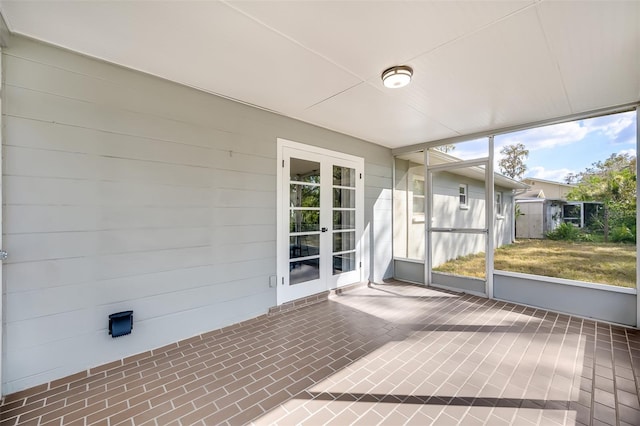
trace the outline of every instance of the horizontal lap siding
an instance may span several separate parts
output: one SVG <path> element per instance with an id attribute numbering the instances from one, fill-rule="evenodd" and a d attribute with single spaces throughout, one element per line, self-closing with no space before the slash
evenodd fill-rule
<path id="1" fill-rule="evenodd" d="M 275 289 L 268 288 L 268 277 L 276 272 L 276 138 L 281 137 L 365 157 L 365 249 L 380 240 L 381 250 L 365 254 L 365 278 L 380 279 L 390 266 L 390 209 L 391 161 L 390 150 L 349 137 L 16 36 L 4 52 L 5 80 L 3 91 L 4 161 L 3 238 L 11 257 L 3 266 L 5 284 L 5 347 L 3 392 L 9 393 L 265 313 L 276 301 Z M 107 334 L 107 316 L 112 312 L 134 309 L 133 335 L 113 340 Z M 369 267 L 374 260 L 381 266 Z"/>
<path id="2" fill-rule="evenodd" d="M 392 217 L 392 160 L 389 156 L 384 163 L 365 165 L 366 176 L 365 199 L 365 237 L 370 238 L 365 243 L 365 252 L 369 253 L 369 261 L 365 263 L 365 276 L 370 276 L 372 281 L 379 283 L 385 279 L 393 276 L 392 252 L 393 248 L 391 215 Z M 368 269 L 371 264 L 373 270 Z"/>

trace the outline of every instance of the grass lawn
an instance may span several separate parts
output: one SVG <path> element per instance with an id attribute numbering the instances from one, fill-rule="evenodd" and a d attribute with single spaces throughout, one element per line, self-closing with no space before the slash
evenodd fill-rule
<path id="1" fill-rule="evenodd" d="M 515 243 L 496 249 L 494 262 L 496 270 L 516 272 L 628 287 L 636 287 L 636 245 L 627 244 L 572 242 L 571 241 L 533 240 L 519 240 Z M 484 278 L 484 253 L 476 255 L 462 257 L 434 268 L 435 271 L 453 273 L 460 275 Z"/>

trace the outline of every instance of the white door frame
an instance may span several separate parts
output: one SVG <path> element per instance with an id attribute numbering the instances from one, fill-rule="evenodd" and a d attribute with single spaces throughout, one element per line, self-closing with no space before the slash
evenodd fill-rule
<path id="1" fill-rule="evenodd" d="M 488 156 L 472 159 L 430 166 L 429 149 L 424 149 L 425 197 L 425 217 L 430 219 L 425 221 L 425 246 L 424 281 L 426 285 L 433 285 L 432 278 L 433 261 L 432 246 L 432 233 L 437 232 L 456 232 L 481 235 L 485 235 L 485 295 L 493 299 L 494 248 L 495 228 L 494 207 L 495 197 L 493 157 L 494 139 L 491 135 L 487 141 Z M 485 166 L 484 192 L 485 200 L 485 226 L 481 229 L 464 228 L 460 229 L 440 229 L 433 227 L 432 221 L 433 215 L 433 191 L 432 172 L 463 168 L 473 167 L 476 166 Z"/>
<path id="2" fill-rule="evenodd" d="M 5 325 L 3 308 L 5 302 L 4 298 L 5 288 L 3 276 L 3 269 L 2 260 L 0 260 L 0 399 L 4 394 L 3 390 L 4 376 L 3 372 L 4 354 L 4 349 L 3 345 Z M 4 202 L 3 188 L 2 167 L 4 160 L 4 127 L 2 121 L 2 108 L 4 100 L 4 95 L 0 99 L 0 201 L 0 251 L 3 250 L 3 234 L 4 230 L 2 206 Z M 4 76 L 2 72 L 3 66 L 2 62 L 3 54 L 4 38 L 0 44 L 0 86 L 2 90 L 0 92 L 4 94 Z M 6 32 L 6 25 L 0 15 L 0 33 Z"/>
<path id="3" fill-rule="evenodd" d="M 356 270 L 354 274 L 349 273 L 333 276 L 328 276 L 323 287 L 318 291 L 323 291 L 362 281 L 364 237 L 364 159 L 359 157 L 284 139 L 277 138 L 277 191 L 276 204 L 277 224 L 276 228 L 277 234 L 276 242 L 277 286 L 277 305 L 299 298 L 292 297 L 288 287 L 289 277 L 289 221 L 284 206 L 285 201 L 289 199 L 289 191 L 284 191 L 284 184 L 288 183 L 289 175 L 285 173 L 288 169 L 284 163 L 284 148 L 289 148 L 334 159 L 339 163 L 340 161 L 355 163 L 357 176 L 356 177 Z M 327 227 L 332 230 L 332 223 L 322 223 L 321 227 Z M 349 280 L 345 281 L 343 276 L 349 276 Z"/>

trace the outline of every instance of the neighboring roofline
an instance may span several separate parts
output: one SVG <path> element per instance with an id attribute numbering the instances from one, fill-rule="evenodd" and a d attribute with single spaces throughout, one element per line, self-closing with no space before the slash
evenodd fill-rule
<path id="1" fill-rule="evenodd" d="M 513 200 L 517 203 L 542 203 L 546 201 L 546 199 L 540 198 L 516 198 Z"/>
<path id="2" fill-rule="evenodd" d="M 527 180 L 539 182 L 552 184 L 564 186 L 573 187 L 571 188 L 578 186 L 574 184 L 569 184 L 560 182 L 552 181 L 543 179 L 526 177 L 522 179 L 523 182 Z"/>
<path id="3" fill-rule="evenodd" d="M 566 200 L 562 199 L 555 198 L 557 199 L 547 198 L 533 198 L 529 197 L 527 198 L 515 198 L 515 202 L 524 202 L 528 203 L 535 202 L 544 202 L 548 201 L 555 202 L 572 203 Z"/>
<path id="4" fill-rule="evenodd" d="M 531 187 L 525 183 L 511 178 L 494 171 L 494 185 L 504 187 L 511 189 L 528 189 Z M 441 151 L 434 150 L 430 151 L 429 155 L 434 157 L 439 158 L 445 163 L 452 163 L 462 161 L 460 158 Z M 482 168 L 477 166 L 473 166 L 472 169 L 482 172 Z M 448 173 L 456 174 L 455 169 L 450 171 Z"/>
<path id="5" fill-rule="evenodd" d="M 570 200 L 572 201 L 564 201 L 568 204 L 582 204 L 586 203 L 597 204 L 603 205 L 604 203 L 605 202 L 593 201 L 574 200 Z"/>

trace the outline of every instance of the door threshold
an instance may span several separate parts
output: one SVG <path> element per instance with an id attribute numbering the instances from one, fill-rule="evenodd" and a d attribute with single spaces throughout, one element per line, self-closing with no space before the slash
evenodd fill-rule
<path id="1" fill-rule="evenodd" d="M 268 315 L 275 315 L 318 303 L 328 300 L 329 295 L 330 291 L 323 291 L 323 292 L 308 296 L 281 304 L 273 307 L 269 308 Z"/>

